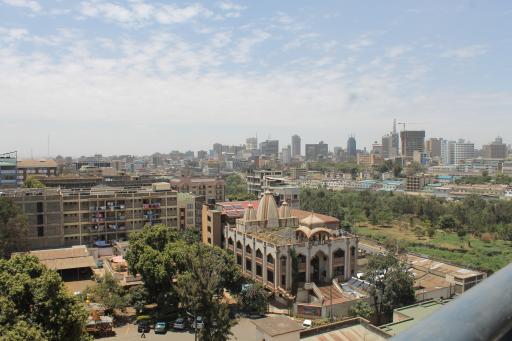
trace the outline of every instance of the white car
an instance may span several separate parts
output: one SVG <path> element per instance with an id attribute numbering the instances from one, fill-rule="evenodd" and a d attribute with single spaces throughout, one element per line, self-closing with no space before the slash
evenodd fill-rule
<path id="1" fill-rule="evenodd" d="M 308 319 L 304 320 L 302 327 L 303 326 L 305 328 L 311 328 L 312 324 L 312 321 Z"/>
<path id="2" fill-rule="evenodd" d="M 204 326 L 203 320 L 201 316 L 197 316 L 195 321 L 193 323 L 192 327 L 195 329 L 202 329 Z"/>
<path id="3" fill-rule="evenodd" d="M 173 327 L 175 329 L 180 330 L 184 330 L 186 326 L 185 319 L 183 318 L 179 318 L 174 322 Z"/>

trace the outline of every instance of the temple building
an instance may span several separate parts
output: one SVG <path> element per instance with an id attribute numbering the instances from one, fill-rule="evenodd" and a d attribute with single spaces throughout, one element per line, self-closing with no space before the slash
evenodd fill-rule
<path id="1" fill-rule="evenodd" d="M 297 301 L 307 301 L 306 303 L 316 303 L 321 309 L 332 290 L 331 285 L 335 286 L 335 290 L 339 295 L 335 298 L 347 302 L 358 296 L 352 293 L 346 297 L 338 283 L 347 281 L 356 274 L 358 241 L 355 236 L 339 228 L 339 221 L 335 218 L 315 213 L 291 209 L 285 201 L 278 207 L 272 193 L 267 190 L 259 201 L 226 203 L 203 207 L 203 221 L 202 238 L 203 242 L 220 246 L 236 254 L 236 261 L 243 271 L 244 275 L 253 279 L 280 296 L 290 296 L 295 279 L 298 290 Z M 297 273 L 293 273 L 293 258 L 297 261 L 296 269 Z"/>

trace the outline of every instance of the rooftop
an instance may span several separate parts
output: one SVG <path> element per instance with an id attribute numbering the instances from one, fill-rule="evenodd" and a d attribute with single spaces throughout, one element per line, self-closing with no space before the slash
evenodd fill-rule
<path id="1" fill-rule="evenodd" d="M 78 247 L 32 251 L 29 252 L 29 254 L 36 256 L 42 264 L 46 265 L 50 269 L 57 270 L 61 270 L 79 268 L 87 268 L 85 267 L 95 268 L 96 264 L 93 257 L 89 253 L 85 246 L 76 246 Z"/>
<path id="2" fill-rule="evenodd" d="M 18 160 L 17 163 L 17 167 L 20 168 L 53 168 L 57 167 L 57 163 L 53 160 Z"/>
<path id="3" fill-rule="evenodd" d="M 483 273 L 478 271 L 463 268 L 453 265 L 436 261 L 428 258 L 425 258 L 411 254 L 407 254 L 407 260 L 411 263 L 413 267 L 420 270 L 424 270 L 428 269 L 430 273 L 431 272 L 437 272 L 438 274 L 451 275 L 455 277 L 462 278 L 475 277 L 473 276 L 483 275 Z"/>
<path id="4" fill-rule="evenodd" d="M 254 320 L 251 323 L 255 324 L 256 328 L 260 330 L 266 334 L 272 337 L 299 331 L 303 329 L 303 327 L 295 321 L 290 318 L 283 316 L 273 316 Z"/>
<path id="5" fill-rule="evenodd" d="M 305 341 L 366 341 L 379 341 L 388 339 L 391 335 L 372 325 L 366 320 L 359 318 L 353 318 L 347 320 L 341 321 L 315 328 L 313 328 L 301 331 L 300 336 L 300 340 Z"/>
<path id="6" fill-rule="evenodd" d="M 429 316 L 436 311 L 449 302 L 449 300 L 441 301 L 431 300 L 394 310 L 393 322 L 380 327 L 382 330 L 390 334 L 395 335 L 406 330 L 416 324 L 423 319 Z"/>

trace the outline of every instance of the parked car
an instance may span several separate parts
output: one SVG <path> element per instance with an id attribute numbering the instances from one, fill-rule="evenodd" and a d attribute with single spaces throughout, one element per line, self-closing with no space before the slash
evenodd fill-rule
<path id="1" fill-rule="evenodd" d="M 167 331 L 167 326 L 166 322 L 157 322 L 154 328 L 155 334 L 165 334 Z"/>
<path id="2" fill-rule="evenodd" d="M 141 332 L 148 333 L 150 332 L 150 326 L 149 321 L 139 321 L 138 324 L 138 333 L 143 333 Z"/>
<path id="3" fill-rule="evenodd" d="M 202 329 L 204 326 L 203 320 L 201 316 L 197 316 L 195 321 L 193 323 L 192 327 L 195 329 Z"/>
<path id="4" fill-rule="evenodd" d="M 183 318 L 179 318 L 174 322 L 173 327 L 174 329 L 179 330 L 184 330 L 186 327 L 186 320 Z"/>
<path id="5" fill-rule="evenodd" d="M 302 326 L 305 328 L 311 328 L 312 324 L 312 321 L 308 319 L 305 319 Z"/>

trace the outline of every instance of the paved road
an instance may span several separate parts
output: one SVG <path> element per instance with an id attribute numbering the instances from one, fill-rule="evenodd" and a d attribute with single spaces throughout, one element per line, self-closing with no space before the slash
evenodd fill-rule
<path id="1" fill-rule="evenodd" d="M 250 319 L 243 318 L 237 321 L 239 322 L 232 329 L 233 335 L 231 339 L 240 341 L 251 340 L 254 338 L 256 328 Z M 169 331 L 165 334 L 155 334 L 152 329 L 151 332 L 146 334 L 146 340 L 158 340 L 165 341 L 163 340 L 184 341 L 194 341 L 194 333 L 187 331 L 183 332 Z M 130 324 L 119 328 L 115 328 L 116 336 L 112 337 L 104 338 L 100 340 L 125 340 L 130 341 L 141 340 L 141 334 L 137 332 L 137 325 Z"/>

